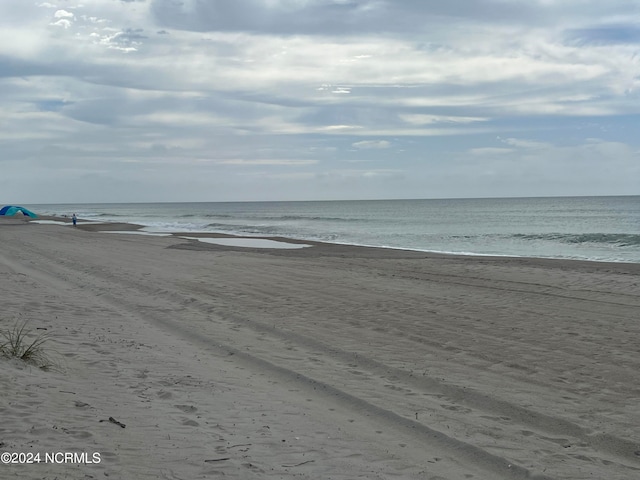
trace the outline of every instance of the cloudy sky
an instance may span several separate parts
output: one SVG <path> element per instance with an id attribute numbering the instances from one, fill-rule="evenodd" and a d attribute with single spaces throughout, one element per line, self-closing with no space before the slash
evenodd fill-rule
<path id="1" fill-rule="evenodd" d="M 1 0 L 0 13 L 0 203 L 282 200 L 640 194 L 640 3 L 636 0 L 71 0 Z"/>

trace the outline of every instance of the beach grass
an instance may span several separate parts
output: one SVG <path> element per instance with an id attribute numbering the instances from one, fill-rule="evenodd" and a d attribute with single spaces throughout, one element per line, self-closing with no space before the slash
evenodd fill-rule
<path id="1" fill-rule="evenodd" d="M 0 329 L 0 356 L 8 358 L 16 358 L 30 364 L 35 365 L 43 369 L 49 369 L 54 367 L 54 363 L 46 352 L 43 346 L 50 338 L 49 333 L 42 333 L 34 334 L 32 330 L 27 328 L 27 321 L 20 323 L 16 323 L 13 327 L 5 329 Z"/>

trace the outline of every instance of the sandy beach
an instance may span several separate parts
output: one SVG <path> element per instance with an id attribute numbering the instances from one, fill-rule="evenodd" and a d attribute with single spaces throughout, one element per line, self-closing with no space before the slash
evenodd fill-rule
<path id="1" fill-rule="evenodd" d="M 249 479 L 588 479 L 627 480 L 640 477 L 640 264 L 436 255 L 406 251 L 321 244 L 292 250 L 230 247 L 170 236 L 160 237 L 91 231 L 103 229 L 16 222 L 0 222 L 0 288 L 3 292 L 0 328 L 7 330 L 24 320 L 34 332 L 51 335 L 44 347 L 58 367 L 48 372 L 15 359 L 0 358 L 0 451 L 29 453 L 84 452 L 91 461 L 0 465 L 0 478 L 51 479 L 175 479 L 226 478 Z"/>

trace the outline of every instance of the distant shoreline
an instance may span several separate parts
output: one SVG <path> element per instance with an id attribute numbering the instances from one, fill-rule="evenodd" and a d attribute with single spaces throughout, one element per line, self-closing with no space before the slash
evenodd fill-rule
<path id="1" fill-rule="evenodd" d="M 364 245 L 310 240 L 278 236 L 265 236 L 237 235 L 222 233 L 204 232 L 174 231 L 172 232 L 163 232 L 173 237 L 180 238 L 187 236 L 192 237 L 230 239 L 261 239 L 298 244 L 308 244 L 316 246 L 334 247 L 346 249 L 350 248 L 389 251 L 388 256 L 393 257 L 393 252 L 398 252 L 401 257 L 404 252 L 408 254 L 415 254 L 416 258 L 431 257 L 435 258 L 442 257 L 464 258 L 518 260 L 523 261 L 564 262 L 593 263 L 603 266 L 609 265 L 640 265 L 640 262 L 611 261 L 601 260 L 548 257 L 467 253 L 458 253 L 384 246 Z M 115 232 L 120 231 L 134 233 L 147 227 L 138 224 L 121 222 L 100 222 L 80 219 L 76 228 L 90 232 Z M 39 220 L 57 221 L 71 225 L 71 219 L 66 217 L 52 216 L 41 216 Z M 25 221 L 31 221 L 37 224 L 37 220 L 26 219 Z M 243 249 L 252 247 L 235 247 Z"/>

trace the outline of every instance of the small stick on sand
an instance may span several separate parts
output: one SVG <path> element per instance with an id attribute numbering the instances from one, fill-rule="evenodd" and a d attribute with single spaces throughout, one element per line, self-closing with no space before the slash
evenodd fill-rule
<path id="1" fill-rule="evenodd" d="M 117 425 L 121 427 L 121 428 L 125 428 L 126 426 L 126 425 L 118 421 L 113 417 L 109 417 L 108 421 Z M 101 419 L 100 422 L 104 422 L 108 420 Z"/>
<path id="2" fill-rule="evenodd" d="M 310 460 L 295 464 L 283 464 L 282 467 L 295 467 L 303 465 L 308 463 L 315 462 L 315 460 Z"/>

